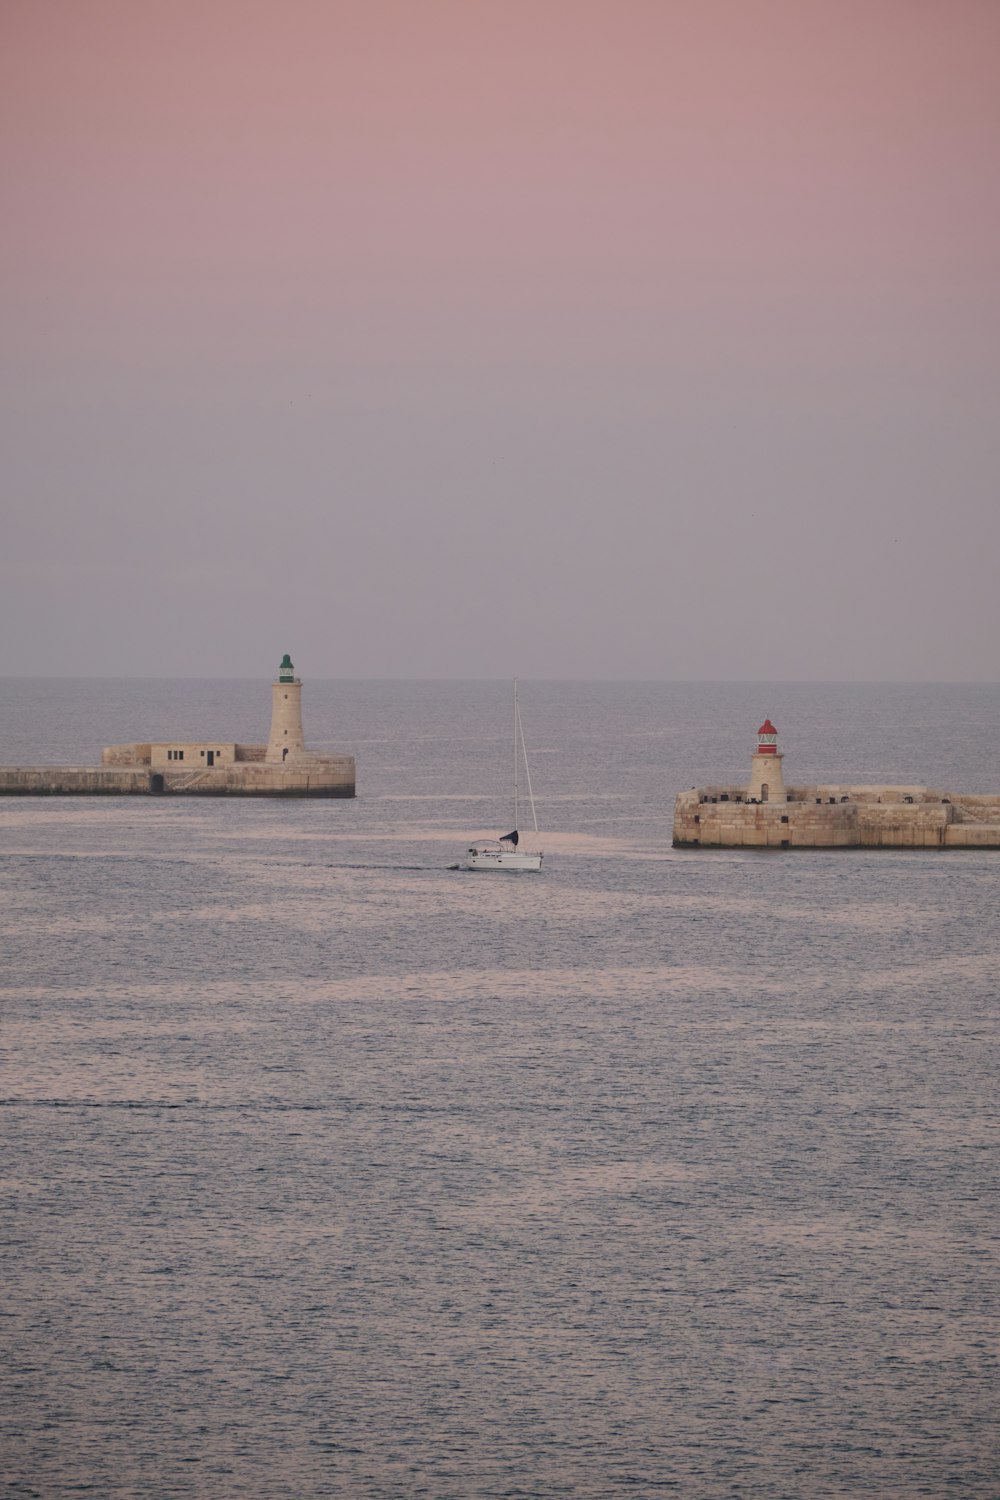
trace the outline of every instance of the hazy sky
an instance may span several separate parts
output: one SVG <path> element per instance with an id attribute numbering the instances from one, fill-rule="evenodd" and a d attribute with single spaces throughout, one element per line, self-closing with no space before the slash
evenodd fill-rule
<path id="1" fill-rule="evenodd" d="M 306 676 L 429 676 L 998 679 L 1000 671 L 1000 4 L 995 0 L 4 0 L 0 9 L 0 144 L 3 430 L 0 434 L 0 673 L 271 677 L 286 649 Z"/>

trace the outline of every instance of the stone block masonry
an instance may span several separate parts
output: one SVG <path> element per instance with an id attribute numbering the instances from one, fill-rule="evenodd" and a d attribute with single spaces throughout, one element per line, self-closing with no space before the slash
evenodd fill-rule
<path id="1" fill-rule="evenodd" d="M 783 804 L 756 804 L 744 802 L 742 787 L 693 789 L 676 797 L 672 844 L 679 848 L 746 847 L 771 848 L 910 848 L 917 849 L 1000 848 L 1000 798 L 976 797 L 977 810 L 973 813 L 959 793 L 951 796 L 928 789 L 879 787 L 880 800 L 868 800 L 874 788 L 860 787 L 842 790 L 833 802 L 826 787 L 788 788 L 789 801 Z"/>
<path id="2" fill-rule="evenodd" d="M 69 796 L 90 795 L 138 795 L 151 793 L 151 773 L 148 767 L 115 768 L 37 767 L 2 767 L 0 771 L 0 795 L 27 795 L 34 796 L 57 795 Z"/>
<path id="3" fill-rule="evenodd" d="M 749 783 L 692 788 L 676 797 L 672 841 L 676 848 L 834 849 L 839 848 L 946 849 L 1000 849 L 1000 795 L 953 794 L 917 785 L 876 785 L 828 784 L 786 788 L 777 773 L 765 780 L 763 752 L 780 765 L 774 726 L 767 719 L 760 729 Z"/>
<path id="4" fill-rule="evenodd" d="M 272 722 L 268 745 L 243 745 L 225 740 L 140 742 L 104 747 L 101 767 L 0 767 L 0 795 L 162 795 L 353 798 L 356 791 L 355 761 L 351 755 L 318 755 L 305 749 L 301 716 L 301 681 L 295 677 L 290 657 L 285 656 L 272 689 Z"/>

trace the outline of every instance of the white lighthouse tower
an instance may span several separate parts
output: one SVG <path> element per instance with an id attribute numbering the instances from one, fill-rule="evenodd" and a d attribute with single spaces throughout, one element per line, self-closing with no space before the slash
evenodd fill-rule
<path id="1" fill-rule="evenodd" d="M 777 730 L 767 717 L 757 732 L 757 749 L 752 758 L 751 780 L 747 793 L 747 801 L 787 803 L 787 795 L 783 779 L 782 762 L 783 756 L 777 749 Z"/>
<path id="2" fill-rule="evenodd" d="M 304 741 L 301 710 L 301 680 L 294 675 L 294 667 L 287 652 L 280 663 L 278 680 L 272 684 L 272 715 L 270 733 L 265 758 L 267 763 L 280 764 L 304 753 Z"/>

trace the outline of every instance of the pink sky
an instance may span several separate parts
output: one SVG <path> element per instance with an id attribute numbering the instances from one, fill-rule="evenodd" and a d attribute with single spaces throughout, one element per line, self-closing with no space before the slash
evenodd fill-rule
<path id="1" fill-rule="evenodd" d="M 258 609 L 276 558 L 291 565 L 291 534 L 310 541 L 287 617 L 306 640 L 358 633 L 350 656 L 328 648 L 318 675 L 977 676 L 996 679 L 999 281 L 1000 8 L 990 0 L 736 3 L 556 0 L 263 3 L 259 0 L 6 0 L 0 48 L 4 380 L 11 422 L 2 472 L 9 541 L 4 671 L 78 672 L 99 657 L 111 672 L 254 672 L 274 655 Z M 238 631 L 203 654 L 183 628 L 169 647 L 121 639 L 120 616 L 140 607 L 197 611 L 208 590 Z M 757 587 L 774 572 L 799 625 L 778 660 L 751 663 L 732 653 Z M 524 581 L 523 624 L 462 623 L 478 577 L 493 566 Z M 893 554 L 846 557 L 839 585 L 825 568 L 802 584 L 795 554 L 848 527 Z M 166 510 L 199 535 L 196 560 L 158 519 Z M 964 538 L 942 557 L 942 526 Z"/>

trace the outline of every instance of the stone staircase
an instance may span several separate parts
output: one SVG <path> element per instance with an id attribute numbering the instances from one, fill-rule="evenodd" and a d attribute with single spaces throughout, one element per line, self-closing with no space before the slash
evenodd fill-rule
<path id="1" fill-rule="evenodd" d="M 960 802 L 953 802 L 957 822 L 974 823 L 989 826 L 1000 824 L 1000 809 L 972 807 Z"/>
<path id="2" fill-rule="evenodd" d="M 166 791 L 170 793 L 187 791 L 207 777 L 211 777 L 215 774 L 203 768 L 176 777 L 170 776 L 166 783 Z"/>

